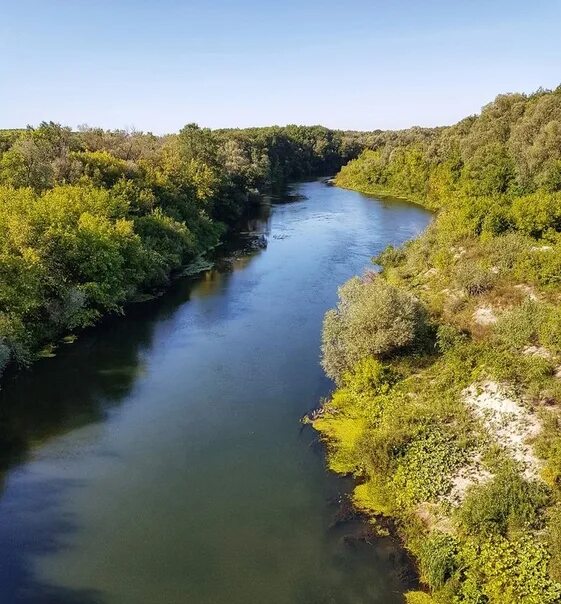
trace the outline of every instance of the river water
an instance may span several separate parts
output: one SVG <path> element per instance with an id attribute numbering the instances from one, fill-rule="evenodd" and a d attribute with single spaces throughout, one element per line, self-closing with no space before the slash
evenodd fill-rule
<path id="1" fill-rule="evenodd" d="M 29 371 L 6 379 L 0 391 L 0 427 L 2 437 L 0 511 L 0 603 L 45 604 L 389 604 L 400 602 L 410 579 L 404 554 L 391 538 L 361 539 L 362 524 L 346 516 L 343 504 L 350 483 L 326 472 L 323 450 L 311 428 L 302 428 L 298 420 L 333 388 L 318 365 L 322 316 L 336 301 L 337 286 L 369 266 L 371 257 L 389 244 L 399 244 L 421 232 L 431 219 L 426 211 L 402 201 L 382 201 L 315 181 L 296 185 L 292 193 L 305 199 L 264 205 L 241 236 L 220 250 L 223 258 L 213 269 L 195 278 L 182 278 L 162 298 L 129 308 L 125 318 L 114 318 L 83 334 L 76 343 L 60 345 L 56 357 L 40 361 Z"/>

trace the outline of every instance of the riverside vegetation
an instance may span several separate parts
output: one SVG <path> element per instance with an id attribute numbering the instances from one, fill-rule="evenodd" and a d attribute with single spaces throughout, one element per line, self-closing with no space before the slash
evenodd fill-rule
<path id="1" fill-rule="evenodd" d="M 400 249 L 388 248 L 376 260 L 382 271 L 355 278 L 341 288 L 339 306 L 326 316 L 323 337 L 323 364 L 338 388 L 313 421 L 328 442 L 330 468 L 359 478 L 353 502 L 375 521 L 381 515 L 393 517 L 408 548 L 418 560 L 421 578 L 428 590 L 408 593 L 408 603 L 531 604 L 561 602 L 561 310 L 561 89 L 527 95 L 502 95 L 480 113 L 452 127 L 363 134 L 302 127 L 210 131 L 192 124 L 171 136 L 84 128 L 74 131 L 49 122 L 24 130 L 0 132 L 0 367 L 30 364 L 46 345 L 97 321 L 106 313 L 121 312 L 127 302 L 164 286 L 172 276 L 213 247 L 260 193 L 281 188 L 288 180 L 340 171 L 335 184 L 364 192 L 405 197 L 438 212 L 435 221 L 421 237 Z"/>
<path id="2" fill-rule="evenodd" d="M 27 365 L 59 338 L 96 322 L 106 313 L 122 312 L 123 304 L 164 286 L 174 272 L 180 271 L 218 243 L 226 230 L 233 227 L 245 209 L 263 193 L 281 189 L 291 179 L 335 173 L 347 160 L 357 155 L 361 145 L 358 134 L 332 131 L 325 128 L 295 126 L 213 131 L 189 123 L 178 135 L 160 136 L 136 132 L 110 131 L 84 126 L 75 131 L 54 123 L 44 123 L 36 128 L 0 131 L 0 375 L 7 364 Z"/>
<path id="3" fill-rule="evenodd" d="M 373 525 L 380 516 L 394 517 L 400 535 L 418 562 L 421 580 L 427 589 L 407 594 L 409 604 L 449 603 L 476 604 L 545 604 L 561 600 L 561 87 L 554 91 L 501 95 L 476 115 L 450 127 L 374 133 L 360 156 L 343 167 L 336 178 L 336 185 L 374 194 L 405 197 L 436 211 L 436 219 L 423 235 L 399 249 L 389 248 L 373 260 L 381 269 L 352 279 L 340 288 L 338 307 L 326 314 L 323 335 L 323 366 L 338 387 L 312 422 L 327 441 L 330 469 L 358 477 L 353 503 L 371 517 Z"/>

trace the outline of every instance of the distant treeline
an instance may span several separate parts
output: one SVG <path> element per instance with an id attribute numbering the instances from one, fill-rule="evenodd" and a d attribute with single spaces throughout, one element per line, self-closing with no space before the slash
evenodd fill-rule
<path id="1" fill-rule="evenodd" d="M 539 192 L 541 201 L 535 200 L 531 205 L 547 204 L 546 197 L 561 190 L 561 86 L 554 91 L 540 90 L 530 95 L 508 94 L 498 96 L 495 101 L 485 106 L 480 115 L 468 117 L 451 127 L 428 129 L 416 128 L 401 131 L 373 133 L 366 138 L 367 148 L 357 160 L 351 162 L 338 174 L 337 183 L 342 186 L 379 194 L 400 195 L 434 208 L 440 208 L 459 198 L 464 200 L 464 205 L 473 205 L 473 199 L 487 198 L 487 202 L 476 202 L 491 210 L 484 228 L 496 233 L 521 226 L 526 231 L 529 227 L 528 222 L 507 209 L 508 200 Z M 558 225 L 555 219 L 544 218 L 550 227 Z M 536 225 L 537 231 L 541 230 L 541 225 Z"/>
<path id="2" fill-rule="evenodd" d="M 144 133 L 81 127 L 76 131 L 51 122 L 32 129 L 0 131 L 0 372 L 9 363 L 28 364 L 41 346 L 63 334 L 93 324 L 106 312 L 121 312 L 123 305 L 139 292 L 165 285 L 169 275 L 218 243 L 221 235 L 261 193 L 282 189 L 290 180 L 332 174 L 362 149 L 358 135 L 323 128 L 294 126 L 212 131 L 189 123 L 178 135 L 156 136 Z"/>

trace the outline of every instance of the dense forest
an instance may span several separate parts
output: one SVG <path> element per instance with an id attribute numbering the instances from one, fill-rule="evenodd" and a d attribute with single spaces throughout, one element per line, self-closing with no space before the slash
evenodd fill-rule
<path id="1" fill-rule="evenodd" d="M 561 602 L 561 87 L 553 91 L 501 95 L 475 115 L 451 127 L 371 134 L 367 149 L 338 173 L 336 184 L 372 194 L 405 197 L 437 211 L 435 220 L 422 236 L 399 249 L 388 248 L 374 260 L 378 268 L 341 286 L 338 306 L 326 315 L 323 336 L 323 365 L 339 387 L 313 421 L 328 442 L 330 468 L 359 477 L 353 500 L 376 524 L 381 515 L 393 517 L 408 548 L 418 560 L 421 579 L 428 589 L 407 594 L 408 603 L 539 604 Z"/>
<path id="2" fill-rule="evenodd" d="M 357 155 L 361 147 L 358 135 L 314 127 L 295 126 L 213 131 L 189 123 L 177 135 L 161 136 L 136 132 L 110 131 L 84 126 L 75 131 L 54 123 L 43 123 L 37 128 L 0 131 L 0 375 L 7 364 L 28 365 L 42 348 L 62 336 L 94 323 L 107 312 L 122 312 L 123 305 L 141 293 L 165 286 L 171 275 L 217 244 L 226 230 L 234 225 L 242 213 L 263 193 L 282 189 L 289 180 L 335 173 L 346 162 Z"/>

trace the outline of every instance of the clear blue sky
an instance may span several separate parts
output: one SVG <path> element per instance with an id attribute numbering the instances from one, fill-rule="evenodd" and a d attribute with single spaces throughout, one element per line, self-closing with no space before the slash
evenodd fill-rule
<path id="1" fill-rule="evenodd" d="M 74 127 L 81 123 L 112 128 L 134 127 L 159 133 L 175 131 L 192 120 L 211 127 L 299 123 L 358 129 L 390 128 L 448 124 L 476 111 L 502 91 L 530 92 L 541 86 L 551 89 L 561 83 L 561 0 L 321 0 L 0 0 L 0 127 L 16 127 L 51 119 Z"/>

